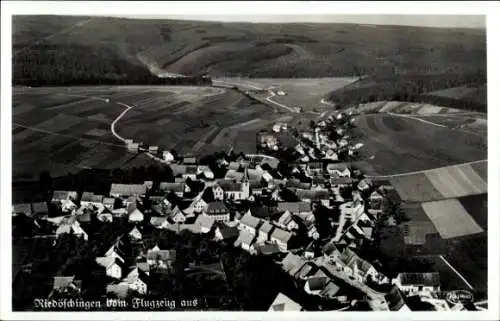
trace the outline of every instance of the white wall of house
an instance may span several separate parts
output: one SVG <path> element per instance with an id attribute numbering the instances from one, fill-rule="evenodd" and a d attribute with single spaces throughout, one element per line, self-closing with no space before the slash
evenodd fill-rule
<path id="1" fill-rule="evenodd" d="M 122 275 L 122 270 L 120 266 L 118 264 L 114 263 L 114 264 L 107 268 L 106 273 L 108 276 L 117 279 L 121 279 Z"/>

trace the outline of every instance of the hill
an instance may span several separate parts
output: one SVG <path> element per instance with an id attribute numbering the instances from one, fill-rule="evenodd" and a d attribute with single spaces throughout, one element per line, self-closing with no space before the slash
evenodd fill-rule
<path id="1" fill-rule="evenodd" d="M 160 20 L 144 20 L 98 17 L 26 16 L 13 16 L 14 84 L 26 78 L 44 79 L 58 77 L 80 77 L 114 79 L 147 75 L 150 71 L 157 75 L 172 73 L 194 75 L 209 73 L 213 76 L 239 76 L 275 78 L 304 77 L 331 77 L 373 75 L 380 77 L 415 74 L 424 75 L 449 73 L 460 75 L 486 70 L 486 41 L 485 32 L 480 30 L 423 28 L 395 26 L 373 26 L 346 24 L 263 24 Z"/>

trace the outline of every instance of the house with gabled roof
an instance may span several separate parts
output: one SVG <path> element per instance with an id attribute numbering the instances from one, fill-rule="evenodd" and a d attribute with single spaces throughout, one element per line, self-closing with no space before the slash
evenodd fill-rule
<path id="1" fill-rule="evenodd" d="M 258 243 L 254 245 L 255 251 L 257 254 L 262 255 L 271 255 L 279 253 L 281 253 L 279 246 L 275 243 Z"/>
<path id="2" fill-rule="evenodd" d="M 340 256 L 337 261 L 343 269 L 345 273 L 354 277 L 359 282 L 365 282 L 368 277 L 377 278 L 380 276 L 373 266 L 368 262 L 362 259 L 354 252 L 349 248 L 345 248 Z"/>
<path id="3" fill-rule="evenodd" d="M 247 212 L 240 220 L 238 227 L 239 231 L 246 231 L 250 233 L 255 235 L 257 231 L 261 224 L 261 220 L 253 216 Z"/>
<path id="4" fill-rule="evenodd" d="M 146 256 L 147 262 L 150 266 L 154 266 L 158 268 L 165 269 L 171 269 L 176 259 L 176 251 L 174 250 L 159 250 L 153 249 L 148 251 Z"/>
<path id="5" fill-rule="evenodd" d="M 114 209 L 115 203 L 116 202 L 115 198 L 110 197 L 106 197 L 104 198 L 103 199 L 103 203 L 102 201 L 103 206 L 111 211 Z"/>
<path id="6" fill-rule="evenodd" d="M 217 185 L 212 186 L 212 190 L 214 198 L 214 200 L 216 200 L 220 201 L 224 200 L 224 190 L 219 184 L 215 184 Z"/>
<path id="7" fill-rule="evenodd" d="M 132 223 L 139 223 L 143 221 L 144 219 L 144 215 L 138 208 L 134 208 L 129 214 L 128 217 L 128 221 Z"/>
<path id="8" fill-rule="evenodd" d="M 239 234 L 239 230 L 235 227 L 231 227 L 225 224 L 218 224 L 215 230 L 215 240 L 220 241 L 227 241 L 232 240 L 238 238 Z"/>
<path id="9" fill-rule="evenodd" d="M 207 206 L 203 214 L 209 217 L 214 221 L 230 222 L 230 214 L 228 209 L 224 203 L 225 202 L 219 201 L 215 201 L 207 204 Z"/>
<path id="10" fill-rule="evenodd" d="M 128 274 L 124 280 L 123 281 L 128 284 L 130 290 L 135 291 L 142 295 L 144 295 L 148 293 L 148 277 L 146 273 L 136 267 L 134 267 Z"/>
<path id="11" fill-rule="evenodd" d="M 96 257 L 96 263 L 105 268 L 107 277 L 108 276 L 117 279 L 121 279 L 122 275 L 122 269 L 121 262 L 117 257 L 109 256 L 105 256 L 103 257 Z"/>
<path id="12" fill-rule="evenodd" d="M 177 223 L 184 223 L 186 220 L 186 216 L 183 211 L 178 207 L 180 206 L 176 206 L 172 211 L 169 217 L 172 222 Z"/>
<path id="13" fill-rule="evenodd" d="M 20 214 L 23 214 L 29 217 L 32 217 L 32 210 L 31 203 L 19 203 L 17 204 L 13 204 L 12 207 L 12 212 L 13 216 Z"/>
<path id="14" fill-rule="evenodd" d="M 196 224 L 199 226 L 200 230 L 200 232 L 204 234 L 210 232 L 211 229 L 214 224 L 214 220 L 209 217 L 210 216 L 204 215 L 199 215 L 196 220 L 195 223 Z"/>
<path id="15" fill-rule="evenodd" d="M 292 236 L 290 232 L 283 230 L 279 228 L 275 228 L 272 233 L 270 237 L 271 242 L 277 243 L 282 251 L 284 252 L 288 250 L 288 248 L 289 242 Z"/>
<path id="16" fill-rule="evenodd" d="M 88 236 L 86 232 L 82 229 L 75 215 L 70 215 L 72 216 L 67 216 L 62 219 L 56 231 L 56 237 L 58 237 L 62 235 L 63 234 L 72 234 L 81 237 L 85 240 L 88 240 Z"/>
<path id="17" fill-rule="evenodd" d="M 391 282 L 395 285 L 404 293 L 408 295 L 430 294 L 431 293 L 440 291 L 440 277 L 438 272 L 416 273 L 407 273 L 403 272 L 398 274 L 397 277 Z"/>
<path id="18" fill-rule="evenodd" d="M 281 227 L 289 231 L 296 230 L 300 227 L 294 218 L 292 213 L 291 212 L 287 210 L 280 217 L 276 223 Z"/>
<path id="19" fill-rule="evenodd" d="M 129 197 L 130 196 L 144 196 L 146 192 L 146 186 L 143 184 L 126 184 L 112 183 L 109 195 L 113 197 L 120 198 L 120 197 L 125 198 Z"/>
<path id="20" fill-rule="evenodd" d="M 241 231 L 238 239 L 235 243 L 235 246 L 241 246 L 241 248 L 251 253 L 254 253 L 255 249 L 253 246 L 255 242 L 255 238 L 256 240 L 255 234 L 250 233 L 247 231 Z"/>
<path id="21" fill-rule="evenodd" d="M 134 226 L 132 230 L 128 233 L 129 237 L 134 241 L 138 241 L 142 240 L 142 234 L 137 227 L 138 226 Z"/>
<path id="22" fill-rule="evenodd" d="M 78 198 L 78 194 L 76 191 L 72 191 L 54 190 L 51 202 L 56 204 L 60 207 L 62 212 L 71 212 L 77 209 L 77 205 L 76 204 Z"/>
<path id="23" fill-rule="evenodd" d="M 282 293 L 279 293 L 271 305 L 269 309 L 269 311 L 302 311 L 303 309 L 301 305 L 292 300 L 288 297 Z"/>
<path id="24" fill-rule="evenodd" d="M 53 286 L 52 290 L 49 295 L 48 298 L 49 299 L 56 293 L 54 292 L 63 293 L 80 293 L 81 291 L 81 280 L 76 280 L 74 275 L 72 276 L 54 276 L 53 279 Z"/>
<path id="25" fill-rule="evenodd" d="M 361 180 L 360 180 L 357 186 L 358 189 L 363 192 L 369 190 L 371 187 L 373 183 L 372 182 L 370 179 L 365 178 Z"/>
<path id="26" fill-rule="evenodd" d="M 336 163 L 331 163 L 327 165 L 326 169 L 328 173 L 332 178 L 347 177 L 351 177 L 351 172 L 349 168 L 346 164 Z"/>
<path id="27" fill-rule="evenodd" d="M 80 206 L 83 207 L 88 207 L 86 206 L 92 205 L 98 208 L 104 207 L 103 203 L 104 197 L 104 195 L 99 195 L 95 194 L 92 192 L 83 192 L 80 201 Z"/>
<path id="28" fill-rule="evenodd" d="M 185 191 L 186 184 L 184 182 L 180 183 L 170 182 L 161 182 L 159 185 L 159 190 L 164 193 L 168 193 L 173 192 L 179 197 L 182 197 Z"/>
<path id="29" fill-rule="evenodd" d="M 369 199 L 369 204 L 371 209 L 377 211 L 381 211 L 384 198 L 382 194 L 379 191 L 375 190 L 370 194 Z"/>
<path id="30" fill-rule="evenodd" d="M 257 232 L 257 238 L 256 242 L 259 243 L 267 242 L 269 240 L 270 236 L 271 235 L 274 228 L 273 224 L 272 226 L 268 221 L 263 220 L 262 223 Z"/>
<path id="31" fill-rule="evenodd" d="M 157 229 L 163 229 L 167 228 L 169 224 L 167 218 L 164 216 L 154 216 L 150 218 L 150 224 Z"/>
<path id="32" fill-rule="evenodd" d="M 312 213 L 312 204 L 309 202 L 302 202 L 298 201 L 300 202 L 278 202 L 277 212 L 284 212 L 288 211 L 293 214 L 294 214 Z"/>

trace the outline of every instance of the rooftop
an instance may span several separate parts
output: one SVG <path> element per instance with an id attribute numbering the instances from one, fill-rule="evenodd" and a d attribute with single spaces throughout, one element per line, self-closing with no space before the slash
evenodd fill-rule
<path id="1" fill-rule="evenodd" d="M 146 193 L 146 186 L 142 184 L 121 184 L 113 183 L 110 190 L 110 194 L 131 195 L 141 195 Z"/>
<path id="2" fill-rule="evenodd" d="M 281 212 L 289 211 L 292 213 L 305 212 L 309 212 L 312 210 L 311 203 L 305 202 L 279 202 L 278 205 L 278 211 Z"/>
<path id="3" fill-rule="evenodd" d="M 276 228 L 273 232 L 271 236 L 272 237 L 284 242 L 288 242 L 292 236 L 293 235 L 289 232 L 278 228 Z"/>
<path id="4" fill-rule="evenodd" d="M 219 201 L 216 201 L 208 203 L 206 211 L 206 214 L 211 215 L 225 214 L 228 213 L 228 209 L 224 203 L 225 202 Z"/>
<path id="5" fill-rule="evenodd" d="M 428 286 L 440 286 L 440 278 L 438 272 L 429 272 L 427 273 L 401 273 L 397 276 L 402 285 Z"/>
<path id="6" fill-rule="evenodd" d="M 257 218 L 253 216 L 248 213 L 247 213 L 241 218 L 240 223 L 240 224 L 245 225 L 251 227 L 255 229 L 259 226 L 260 222 L 261 221 Z"/>

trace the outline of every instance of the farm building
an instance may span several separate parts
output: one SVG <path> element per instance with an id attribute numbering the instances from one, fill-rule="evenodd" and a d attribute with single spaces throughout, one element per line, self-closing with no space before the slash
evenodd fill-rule
<path id="1" fill-rule="evenodd" d="M 120 197 L 139 196 L 143 196 L 146 192 L 146 186 L 143 184 L 123 184 L 113 183 L 111 186 L 110 192 L 110 196 L 115 197 Z"/>
<path id="2" fill-rule="evenodd" d="M 427 273 L 401 273 L 393 280 L 393 284 L 394 284 L 404 293 L 408 295 L 429 294 L 435 292 L 440 291 L 440 282 L 439 273 L 435 272 Z"/>

